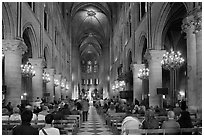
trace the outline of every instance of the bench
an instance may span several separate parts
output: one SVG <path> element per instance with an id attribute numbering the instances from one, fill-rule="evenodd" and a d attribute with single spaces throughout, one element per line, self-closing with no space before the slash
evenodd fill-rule
<path id="1" fill-rule="evenodd" d="M 193 135 L 198 134 L 202 135 L 202 128 L 182 128 L 178 129 L 126 129 L 124 134 L 129 135 L 182 135 L 186 133 L 190 133 L 190 135 Z"/>

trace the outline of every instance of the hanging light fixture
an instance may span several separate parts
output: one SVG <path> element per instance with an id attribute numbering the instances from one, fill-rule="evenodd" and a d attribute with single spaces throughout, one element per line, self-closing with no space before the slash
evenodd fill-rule
<path id="1" fill-rule="evenodd" d="M 35 76 L 35 71 L 32 69 L 34 68 L 31 64 L 30 62 L 25 63 L 27 64 L 21 65 L 21 73 L 23 77 L 30 77 L 33 78 L 31 77 Z"/>
<path id="2" fill-rule="evenodd" d="M 65 87 L 67 91 L 69 88 L 69 83 L 67 82 Z"/>
<path id="3" fill-rule="evenodd" d="M 145 79 L 148 79 L 149 77 L 149 69 L 147 68 L 143 68 L 145 69 L 140 69 L 138 74 L 138 78 L 143 79 L 141 80 Z"/>
<path id="4" fill-rule="evenodd" d="M 60 84 L 62 90 L 63 89 L 65 88 L 65 84 L 66 80 L 64 78 L 61 82 L 61 86 Z"/>
<path id="5" fill-rule="evenodd" d="M 44 83 L 46 83 L 50 82 L 50 78 L 48 73 L 44 72 L 43 71 L 42 78 Z"/>
<path id="6" fill-rule="evenodd" d="M 54 85 L 55 87 L 59 86 L 60 82 L 58 81 L 60 80 L 54 79 Z"/>
<path id="7" fill-rule="evenodd" d="M 185 60 L 181 57 L 181 53 L 178 51 L 179 52 L 175 52 L 171 49 L 170 53 L 168 52 L 166 52 L 163 56 L 163 58 L 161 62 L 162 66 L 164 69 L 169 70 L 173 69 L 174 70 L 181 67 L 183 65 L 184 61 Z"/>

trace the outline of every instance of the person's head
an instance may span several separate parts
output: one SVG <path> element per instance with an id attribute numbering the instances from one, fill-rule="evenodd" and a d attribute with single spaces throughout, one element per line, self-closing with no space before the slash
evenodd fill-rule
<path id="1" fill-rule="evenodd" d="M 2 115 L 8 115 L 9 113 L 8 109 L 7 108 L 3 108 L 2 111 Z"/>
<path id="2" fill-rule="evenodd" d="M 21 110 L 17 107 L 14 107 L 13 109 L 13 113 L 19 113 L 20 111 Z"/>
<path id="3" fill-rule="evenodd" d="M 169 111 L 168 114 L 167 114 L 169 119 L 174 119 L 175 115 L 176 114 L 172 111 Z"/>
<path id="4" fill-rule="evenodd" d="M 47 106 L 43 106 L 42 109 L 44 111 L 48 112 L 49 110 Z"/>
<path id="5" fill-rule="evenodd" d="M 177 103 L 174 105 L 177 107 L 179 107 L 179 104 Z"/>
<path id="6" fill-rule="evenodd" d="M 54 121 L 54 116 L 51 114 L 47 114 L 45 117 L 45 123 L 48 124 L 52 124 L 53 119 Z"/>
<path id="7" fill-rule="evenodd" d="M 149 109 L 148 109 L 145 114 L 145 116 L 147 119 L 151 119 L 154 118 L 155 115 L 153 110 Z"/>
<path id="8" fill-rule="evenodd" d="M 32 111 L 30 110 L 26 110 L 21 113 L 21 117 L 22 123 L 30 123 L 32 119 L 33 115 Z"/>
<path id="9" fill-rule="evenodd" d="M 33 111 L 33 107 L 30 105 L 28 105 L 24 107 L 27 108 L 25 109 L 32 111 Z"/>

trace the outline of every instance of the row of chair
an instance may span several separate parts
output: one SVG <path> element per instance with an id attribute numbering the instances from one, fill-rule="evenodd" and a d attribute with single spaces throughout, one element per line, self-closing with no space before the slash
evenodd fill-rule
<path id="1" fill-rule="evenodd" d="M 53 123 L 54 127 L 58 128 L 59 129 L 61 134 L 76 134 L 79 127 L 80 127 L 81 123 L 81 116 L 79 115 L 68 115 L 70 116 L 66 116 L 65 119 L 61 120 L 54 120 Z M 2 133 L 5 134 L 12 134 L 11 132 L 15 125 L 16 126 L 21 124 L 21 121 L 10 121 L 6 120 L 5 122 L 3 119 L 2 124 Z M 45 125 L 45 121 L 44 120 L 41 120 L 37 121 L 31 121 L 31 125 L 36 128 L 38 128 L 38 130 L 42 129 Z"/>
<path id="2" fill-rule="evenodd" d="M 197 127 L 195 128 L 188 128 L 172 129 L 127 129 L 121 134 L 130 135 L 186 135 L 184 134 L 193 135 L 202 135 L 202 127 Z"/>

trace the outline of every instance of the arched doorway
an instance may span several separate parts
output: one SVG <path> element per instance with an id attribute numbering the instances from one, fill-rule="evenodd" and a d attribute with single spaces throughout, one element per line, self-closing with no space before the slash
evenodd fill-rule
<path id="1" fill-rule="evenodd" d="M 142 82 L 142 86 L 143 90 L 141 104 L 146 105 L 144 106 L 149 107 L 149 79 L 143 79 Z M 144 35 L 141 39 L 141 43 L 143 48 L 142 47 L 142 52 L 141 63 L 144 64 L 144 67 L 147 68 L 149 67 L 148 61 L 145 55 L 146 55 L 147 49 L 148 51 L 147 44 L 147 39 Z"/>
<path id="2" fill-rule="evenodd" d="M 23 94 L 21 96 L 21 100 L 24 102 L 31 102 L 32 100 L 32 77 L 23 77 L 22 75 L 22 88 Z M 30 35 L 29 35 L 31 31 L 30 28 L 26 28 L 23 33 L 23 38 L 24 42 L 27 47 L 27 52 L 25 52 L 22 56 L 22 63 L 23 65 L 27 63 L 30 57 L 31 59 L 32 57 L 32 47 L 31 42 Z"/>
<path id="3" fill-rule="evenodd" d="M 164 49 L 169 52 L 172 48 L 175 52 L 180 51 L 185 61 L 187 60 L 187 45 L 185 37 L 185 34 L 181 32 L 182 21 L 185 17 L 187 13 L 185 6 L 183 3 L 174 3 L 169 13 L 168 19 L 166 23 L 165 27 L 162 33 L 163 34 L 162 43 L 162 49 Z M 170 71 L 168 70 L 162 69 L 162 87 L 166 87 L 170 90 L 169 91 L 167 96 L 162 98 L 167 103 L 163 105 L 168 105 L 173 106 L 181 100 L 186 98 L 187 82 L 187 63 L 185 62 L 186 63 L 179 68 L 174 71 Z"/>

